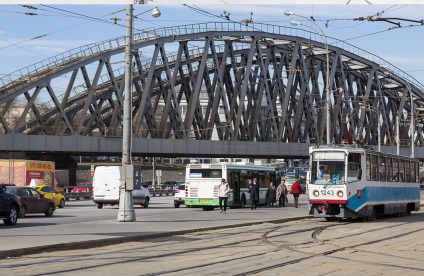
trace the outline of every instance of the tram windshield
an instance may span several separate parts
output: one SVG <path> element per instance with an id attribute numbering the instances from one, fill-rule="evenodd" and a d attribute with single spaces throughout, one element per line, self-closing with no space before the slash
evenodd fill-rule
<path id="1" fill-rule="evenodd" d="M 350 153 L 346 157 L 346 153 L 341 151 L 340 152 L 330 151 L 321 151 L 317 152 L 314 152 L 312 158 L 311 175 L 310 184 L 344 184 L 358 180 L 358 174 L 360 170 L 360 154 L 356 153 Z"/>

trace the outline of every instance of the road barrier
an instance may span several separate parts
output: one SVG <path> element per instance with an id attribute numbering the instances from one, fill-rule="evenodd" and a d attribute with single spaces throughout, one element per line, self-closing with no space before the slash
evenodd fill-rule
<path id="1" fill-rule="evenodd" d="M 91 199 L 92 197 L 92 193 L 90 192 L 76 192 L 72 193 L 66 193 L 64 194 L 65 198 L 65 200 L 75 199 L 76 200 L 80 200 L 81 198 L 86 199 Z"/>
<path id="2" fill-rule="evenodd" d="M 153 196 L 168 196 L 172 195 L 173 197 L 174 193 L 175 195 L 174 190 L 166 189 L 160 189 L 152 190 L 154 189 L 150 190 L 149 188 L 150 195 Z"/>

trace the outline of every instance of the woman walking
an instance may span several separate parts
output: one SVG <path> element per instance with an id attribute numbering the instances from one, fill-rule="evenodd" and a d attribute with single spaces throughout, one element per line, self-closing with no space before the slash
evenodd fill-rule
<path id="1" fill-rule="evenodd" d="M 219 199 L 220 214 L 221 213 L 226 213 L 227 204 L 228 200 L 228 196 L 230 189 L 228 183 L 224 178 L 221 181 L 221 185 L 220 183 L 218 193 Z M 224 207 L 222 209 L 222 202 L 224 203 Z"/>
<path id="2" fill-rule="evenodd" d="M 279 207 L 285 207 L 286 200 L 287 196 L 287 188 L 285 184 L 285 180 L 281 180 L 281 182 L 277 188 L 276 197 L 276 201 L 277 199 L 279 203 Z"/>
<path id="3" fill-rule="evenodd" d="M 292 184 L 291 188 L 291 192 L 293 195 L 295 203 L 295 208 L 298 208 L 298 202 L 299 196 L 301 192 L 301 186 L 298 179 L 296 179 L 296 181 Z"/>

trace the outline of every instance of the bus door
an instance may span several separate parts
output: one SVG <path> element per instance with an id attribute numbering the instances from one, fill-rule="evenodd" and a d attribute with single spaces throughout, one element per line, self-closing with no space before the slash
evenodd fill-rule
<path id="1" fill-rule="evenodd" d="M 231 172 L 231 176 L 230 182 L 231 186 L 233 189 L 233 206 L 240 205 L 240 172 Z"/>

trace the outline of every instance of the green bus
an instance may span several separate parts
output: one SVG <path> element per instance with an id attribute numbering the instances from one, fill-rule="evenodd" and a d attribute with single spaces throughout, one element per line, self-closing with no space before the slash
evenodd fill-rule
<path id="1" fill-rule="evenodd" d="M 228 181 L 230 187 L 230 191 L 228 199 L 228 207 L 244 207 L 251 204 L 250 195 L 248 192 L 250 184 L 255 177 L 257 180 L 259 193 L 259 204 L 265 204 L 265 198 L 266 192 L 271 183 L 276 184 L 276 171 L 274 167 L 266 166 L 246 165 L 226 163 L 219 163 L 215 164 L 188 164 L 186 168 L 186 193 L 185 204 L 189 207 L 201 207 L 205 210 L 212 210 L 216 207 L 219 207 L 218 188 L 223 177 Z"/>

